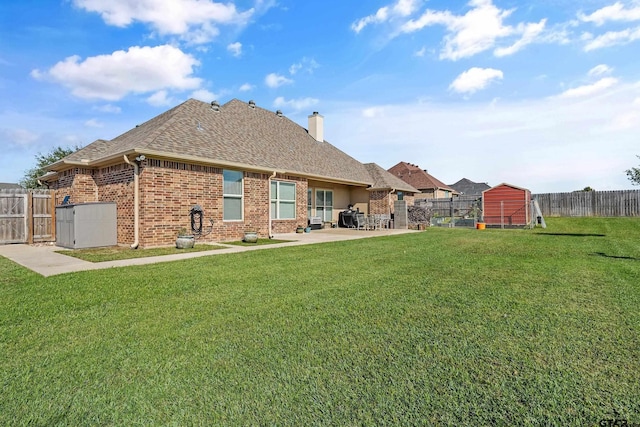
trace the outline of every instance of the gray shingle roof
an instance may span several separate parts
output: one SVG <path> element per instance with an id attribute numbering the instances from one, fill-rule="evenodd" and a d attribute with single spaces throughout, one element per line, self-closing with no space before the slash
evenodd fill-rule
<path id="1" fill-rule="evenodd" d="M 482 183 L 474 182 L 468 179 L 464 178 L 453 184 L 449 186 L 461 194 L 466 195 L 481 195 L 483 191 L 492 188 L 486 183 Z"/>
<path id="2" fill-rule="evenodd" d="M 411 185 L 391 174 L 383 168 L 374 163 L 363 164 L 374 181 L 370 190 L 381 189 L 395 189 L 400 191 L 418 193 L 419 191 Z"/>
<path id="3" fill-rule="evenodd" d="M 363 185 L 371 185 L 375 183 L 364 165 L 327 142 L 318 142 L 305 129 L 289 119 L 257 106 L 253 108 L 246 103 L 235 99 L 221 106 L 217 112 L 207 103 L 191 99 L 109 141 L 98 140 L 65 158 L 60 164 L 54 164 L 50 169 L 61 170 L 78 161 L 91 166 L 127 153 L 155 154 L 177 159 L 188 158 L 215 165 L 227 165 L 250 166 L 257 170 L 283 172 Z"/>

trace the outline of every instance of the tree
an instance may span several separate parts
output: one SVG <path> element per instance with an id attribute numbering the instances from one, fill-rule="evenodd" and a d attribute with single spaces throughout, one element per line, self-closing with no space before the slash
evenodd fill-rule
<path id="1" fill-rule="evenodd" d="M 35 157 L 36 161 L 36 166 L 26 171 L 24 176 L 20 181 L 21 185 L 26 188 L 33 189 L 43 187 L 38 182 L 38 178 L 42 176 L 46 173 L 44 167 L 57 161 L 73 153 L 82 147 L 77 146 L 71 147 L 61 147 L 59 146 L 54 148 L 47 154 L 38 153 Z"/>
<path id="2" fill-rule="evenodd" d="M 631 181 L 633 185 L 640 185 L 640 168 L 632 167 L 632 168 L 625 171 L 627 175 L 629 180 Z M 636 157 L 640 158 L 640 154 Z"/>

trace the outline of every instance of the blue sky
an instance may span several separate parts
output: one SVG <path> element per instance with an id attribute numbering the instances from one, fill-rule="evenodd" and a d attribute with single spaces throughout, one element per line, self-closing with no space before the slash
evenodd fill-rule
<path id="1" fill-rule="evenodd" d="M 34 156 L 57 146 L 87 145 L 97 139 L 110 139 L 190 98 L 225 102 L 237 98 L 271 110 L 281 109 L 287 117 L 307 128 L 307 116 L 317 110 L 325 117 L 325 139 L 362 162 L 374 162 L 387 169 L 401 161 L 413 162 L 449 185 L 464 177 L 494 185 L 506 182 L 540 192 L 574 191 L 589 186 L 601 191 L 633 188 L 623 171 L 639 164 L 640 141 L 640 0 L 539 0 L 532 2 L 505 0 L 438 1 L 434 0 L 354 1 L 245 0 L 221 3 L 211 0 L 24 0 L 0 3 L 0 182 L 17 182 L 34 163 Z"/>

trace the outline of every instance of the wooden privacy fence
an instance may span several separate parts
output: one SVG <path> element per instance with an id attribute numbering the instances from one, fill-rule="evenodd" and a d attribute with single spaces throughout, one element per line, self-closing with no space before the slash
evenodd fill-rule
<path id="1" fill-rule="evenodd" d="M 538 201 L 543 216 L 556 217 L 635 217 L 640 216 L 640 190 L 621 190 L 617 191 L 589 191 L 591 192 L 580 191 L 568 193 L 557 193 L 535 194 L 531 197 Z"/>
<path id="2" fill-rule="evenodd" d="M 51 190 L 36 190 L 11 189 L 7 190 L 0 190 L 0 244 L 46 242 L 55 240 L 55 192 Z"/>

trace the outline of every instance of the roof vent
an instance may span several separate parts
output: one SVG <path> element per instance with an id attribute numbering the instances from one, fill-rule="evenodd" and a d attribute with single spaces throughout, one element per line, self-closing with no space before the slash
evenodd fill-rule
<path id="1" fill-rule="evenodd" d="M 204 129 L 201 125 L 199 121 L 197 123 L 197 130 L 199 131 L 203 131 Z"/>
<path id="2" fill-rule="evenodd" d="M 219 111 L 220 107 L 219 101 L 215 100 L 211 102 L 211 109 L 214 111 Z"/>
<path id="3" fill-rule="evenodd" d="M 278 117 L 282 117 L 283 115 L 283 114 L 281 110 L 277 110 L 276 113 L 276 114 Z"/>
<path id="4" fill-rule="evenodd" d="M 248 103 L 249 107 L 251 108 L 255 108 L 256 104 L 254 100 L 250 100 Z"/>

